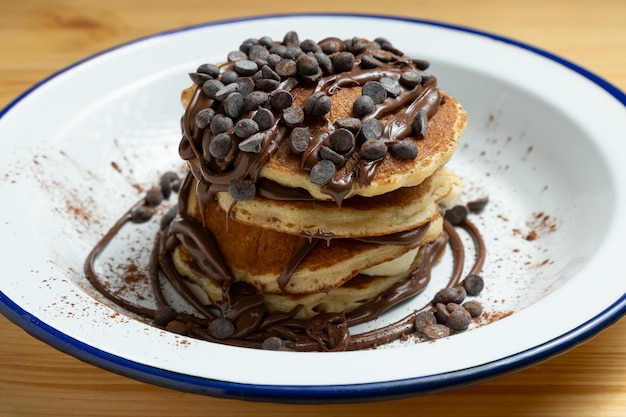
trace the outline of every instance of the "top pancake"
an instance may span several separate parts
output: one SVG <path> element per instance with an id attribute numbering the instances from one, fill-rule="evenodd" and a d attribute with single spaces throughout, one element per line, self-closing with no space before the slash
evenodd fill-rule
<path id="1" fill-rule="evenodd" d="M 371 197 L 418 185 L 448 161 L 455 151 L 467 122 L 467 114 L 455 99 L 438 89 L 436 77 L 426 71 L 427 64 L 407 57 L 381 39 L 374 42 L 359 38 L 344 40 L 328 38 L 315 44 L 309 43 L 304 51 L 291 38 L 268 45 L 255 44 L 255 52 L 245 52 L 210 71 L 201 68 L 191 76 L 196 85 L 185 91 L 182 98 L 186 111 L 182 121 L 183 137 L 180 148 L 181 157 L 189 161 L 194 175 L 208 191 L 203 197 L 213 198 L 216 192 L 228 191 L 236 201 L 250 199 L 265 190 L 259 180 L 263 179 L 319 200 L 335 200 L 338 204 L 353 196 Z M 338 132 L 349 139 L 338 144 L 333 140 Z M 258 52 L 265 47 L 265 59 L 258 59 Z M 247 73 L 245 67 L 256 68 L 256 72 Z M 300 141 L 294 139 L 294 133 L 300 133 Z M 288 196 L 273 196 L 279 199 L 292 199 Z M 248 50 L 242 45 L 239 52 Z"/>

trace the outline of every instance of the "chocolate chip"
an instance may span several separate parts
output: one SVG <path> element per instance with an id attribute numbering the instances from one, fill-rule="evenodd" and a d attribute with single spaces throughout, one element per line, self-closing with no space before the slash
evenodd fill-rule
<path id="1" fill-rule="evenodd" d="M 475 300 L 472 300 L 465 302 L 462 306 L 473 318 L 478 317 L 482 314 L 483 310 L 483 307 L 481 303 Z"/>
<path id="2" fill-rule="evenodd" d="M 219 317 L 214 320 L 209 324 L 208 329 L 211 336 L 217 339 L 226 339 L 230 337 L 234 334 L 235 328 L 234 324 L 229 320 L 223 317 Z"/>
<path id="3" fill-rule="evenodd" d="M 262 36 L 258 41 L 259 44 L 264 46 L 267 48 L 271 48 L 273 45 L 274 47 L 274 40 L 269 36 Z"/>
<path id="4" fill-rule="evenodd" d="M 384 63 L 376 58 L 370 55 L 364 55 L 361 59 L 360 64 L 361 68 L 366 69 L 370 69 L 382 67 L 384 66 Z"/>
<path id="5" fill-rule="evenodd" d="M 465 298 L 467 294 L 463 287 L 452 287 L 448 288 L 445 288 L 437 292 L 434 297 L 431 304 L 435 306 L 440 303 L 443 304 L 454 303 L 461 304 Z"/>
<path id="6" fill-rule="evenodd" d="M 381 62 L 388 63 L 393 61 L 397 59 L 393 54 L 387 51 L 379 50 L 373 53 L 373 57 L 381 61 Z"/>
<path id="7" fill-rule="evenodd" d="M 456 205 L 445 212 L 444 219 L 451 223 L 453 225 L 460 225 L 467 217 L 469 211 L 466 206 L 462 205 Z"/>
<path id="8" fill-rule="evenodd" d="M 330 57 L 324 53 L 322 52 L 318 52 L 314 54 L 314 55 L 322 72 L 326 74 L 330 74 L 332 71 L 332 61 Z"/>
<path id="9" fill-rule="evenodd" d="M 484 286 L 484 282 L 483 278 L 479 275 L 475 274 L 470 274 L 462 282 L 463 286 L 468 294 L 474 296 L 478 295 L 483 290 Z"/>
<path id="10" fill-rule="evenodd" d="M 429 72 L 427 71 L 422 71 L 420 74 L 422 79 L 421 82 L 423 85 L 427 84 L 428 82 L 429 81 L 435 77 Z M 445 101 L 445 96 L 441 98 Z"/>
<path id="11" fill-rule="evenodd" d="M 293 102 L 293 98 L 290 92 L 283 90 L 274 90 L 270 95 L 270 103 L 271 107 L 277 110 L 282 110 L 287 108 L 291 106 Z"/>
<path id="12" fill-rule="evenodd" d="M 213 116 L 209 125 L 210 129 L 213 134 L 217 134 L 222 133 L 227 131 L 233 127 L 233 120 L 229 117 L 225 115 L 218 113 Z"/>
<path id="13" fill-rule="evenodd" d="M 262 344 L 262 349 L 264 350 L 268 350 L 277 351 L 283 348 L 285 345 L 284 341 L 278 337 L 274 336 L 271 336 L 264 340 Z"/>
<path id="14" fill-rule="evenodd" d="M 283 59 L 280 55 L 274 53 L 270 53 L 267 59 L 268 65 L 269 66 L 273 69 L 275 69 L 277 64 Z"/>
<path id="15" fill-rule="evenodd" d="M 381 85 L 386 89 L 387 95 L 391 97 L 395 97 L 399 96 L 401 92 L 401 88 L 398 82 L 395 80 L 391 78 L 387 77 L 382 77 L 379 81 Z"/>
<path id="16" fill-rule="evenodd" d="M 264 135 L 260 134 L 254 134 L 238 144 L 238 149 L 244 152 L 253 153 L 257 154 L 261 152 Z"/>
<path id="17" fill-rule="evenodd" d="M 226 133 L 219 133 L 210 139 L 209 146 L 209 154 L 215 158 L 219 159 L 223 158 L 228 154 L 232 147 L 233 143 L 232 138 Z"/>
<path id="18" fill-rule="evenodd" d="M 258 39 L 254 38 L 248 38 L 241 43 L 239 47 L 239 50 L 247 55 L 251 47 L 255 45 L 258 45 Z"/>
<path id="19" fill-rule="evenodd" d="M 233 69 L 239 74 L 243 76 L 249 76 L 254 74 L 258 70 L 258 66 L 255 62 L 248 59 L 242 59 L 235 62 Z"/>
<path id="20" fill-rule="evenodd" d="M 426 326 L 422 329 L 422 333 L 427 337 L 433 339 L 437 339 L 446 337 L 450 335 L 450 329 L 446 326 L 442 324 L 434 324 Z"/>
<path id="21" fill-rule="evenodd" d="M 388 51 L 394 54 L 399 56 L 403 56 L 404 54 L 403 52 L 395 47 L 387 40 L 381 40 L 383 41 L 379 41 L 380 46 L 382 50 Z"/>
<path id="22" fill-rule="evenodd" d="M 418 154 L 418 147 L 412 142 L 408 140 L 402 140 L 392 145 L 391 150 L 394 154 L 400 158 L 404 159 L 409 160 L 416 158 Z"/>
<path id="23" fill-rule="evenodd" d="M 472 321 L 472 316 L 463 307 L 459 307 L 451 312 L 448 320 L 446 326 L 453 330 L 463 331 L 467 329 Z"/>
<path id="24" fill-rule="evenodd" d="M 214 78 L 210 76 L 210 75 L 202 73 L 189 73 L 189 76 L 192 81 L 196 84 L 201 86 L 202 85 L 207 81 Z"/>
<path id="25" fill-rule="evenodd" d="M 400 83 L 405 87 L 409 89 L 413 89 L 422 82 L 422 77 L 420 73 L 412 70 L 410 71 L 403 72 L 400 78 Z"/>
<path id="26" fill-rule="evenodd" d="M 331 148 L 335 151 L 341 154 L 345 154 L 352 150 L 355 145 L 355 138 L 353 133 L 347 129 L 341 128 L 334 131 L 330 136 L 329 140 Z"/>
<path id="27" fill-rule="evenodd" d="M 257 44 L 249 46 L 251 47 L 246 51 L 248 58 L 252 61 L 262 60 L 266 60 L 269 55 L 269 51 L 268 50 L 265 46 Z"/>
<path id="28" fill-rule="evenodd" d="M 335 172 L 335 165 L 331 161 L 327 160 L 321 160 L 316 164 L 314 165 L 310 172 L 310 179 L 313 184 L 320 185 L 324 185 L 328 183 L 333 179 Z"/>
<path id="29" fill-rule="evenodd" d="M 362 132 L 363 137 L 367 140 L 372 140 L 379 139 L 382 135 L 383 129 L 383 125 L 378 119 L 372 118 L 363 122 L 362 127 Z"/>
<path id="30" fill-rule="evenodd" d="M 177 313 L 172 307 L 168 306 L 159 306 L 154 312 L 153 320 L 156 324 L 160 326 L 164 326 L 176 318 Z"/>
<path id="31" fill-rule="evenodd" d="M 215 111 L 211 108 L 207 108 L 200 110 L 196 115 L 195 120 L 195 124 L 199 129 L 203 129 L 207 127 L 211 121 L 211 120 L 215 114 Z"/>
<path id="32" fill-rule="evenodd" d="M 305 82 L 310 83 L 316 82 L 322 78 L 323 72 L 321 68 L 319 68 L 317 72 L 315 74 L 309 75 L 300 75 L 301 79 Z"/>
<path id="33" fill-rule="evenodd" d="M 273 113 L 269 109 L 265 108 L 260 108 L 254 115 L 252 119 L 257 123 L 260 132 L 268 129 L 273 126 L 275 121 Z"/>
<path id="34" fill-rule="evenodd" d="M 359 118 L 343 118 L 345 119 L 340 119 L 335 122 L 335 125 L 339 128 L 344 128 L 349 130 L 355 135 L 359 133 L 361 129 L 362 126 L 361 121 Z"/>
<path id="35" fill-rule="evenodd" d="M 235 71 L 232 70 L 228 70 L 223 73 L 222 74 L 219 79 L 224 85 L 234 83 L 239 76 Z"/>
<path id="36" fill-rule="evenodd" d="M 236 62 L 238 61 L 247 59 L 247 56 L 245 52 L 239 50 L 235 50 L 228 53 L 227 58 L 229 62 Z"/>
<path id="37" fill-rule="evenodd" d="M 267 60 L 261 59 L 256 59 L 252 61 L 255 62 L 259 68 L 263 67 L 264 66 L 268 66 L 269 64 Z"/>
<path id="38" fill-rule="evenodd" d="M 223 82 L 219 80 L 213 79 L 209 80 L 208 80 L 203 84 L 202 89 L 204 93 L 207 97 L 212 99 L 216 99 L 216 96 L 217 92 L 221 90 L 225 86 Z"/>
<path id="39" fill-rule="evenodd" d="M 335 56 L 333 60 L 333 68 L 335 73 L 339 73 L 349 71 L 351 71 L 354 65 L 355 61 L 355 57 L 352 53 L 348 52 L 340 52 Z"/>
<path id="40" fill-rule="evenodd" d="M 297 63 L 293 60 L 284 58 L 275 65 L 275 70 L 281 77 L 285 78 L 294 77 L 297 73 Z"/>
<path id="41" fill-rule="evenodd" d="M 375 38 L 371 41 L 374 42 L 380 48 L 383 43 L 391 43 L 387 38 L 380 36 L 379 36 Z"/>
<path id="42" fill-rule="evenodd" d="M 459 304 L 453 302 L 449 302 L 451 303 L 446 304 L 446 309 L 451 313 L 457 309 L 461 308 L 463 307 Z"/>
<path id="43" fill-rule="evenodd" d="M 290 46 L 299 45 L 300 43 L 298 35 L 296 31 L 288 31 L 285 35 L 283 39 L 283 44 L 287 46 Z"/>
<path id="44" fill-rule="evenodd" d="M 296 60 L 298 72 L 302 75 L 312 75 L 317 73 L 320 69 L 319 64 L 313 53 L 307 53 L 302 55 Z"/>
<path id="45" fill-rule="evenodd" d="M 144 200 L 148 207 L 156 207 L 160 205 L 163 201 L 164 197 L 160 187 L 152 186 L 146 193 Z"/>
<path id="46" fill-rule="evenodd" d="M 237 92 L 239 88 L 237 83 L 233 83 L 225 85 L 216 92 L 215 93 L 213 98 L 217 100 L 222 101 L 226 99 L 230 94 Z"/>
<path id="47" fill-rule="evenodd" d="M 426 110 L 421 110 L 417 112 L 417 113 L 411 124 L 414 133 L 418 138 L 422 138 L 426 137 L 427 133 L 428 125 L 428 116 Z"/>
<path id="48" fill-rule="evenodd" d="M 374 161 L 380 159 L 384 157 L 387 149 L 385 143 L 379 140 L 368 140 L 361 145 L 361 150 L 360 154 L 363 159 L 370 161 Z"/>
<path id="49" fill-rule="evenodd" d="M 423 71 L 429 68 L 430 66 L 430 62 L 426 60 L 422 59 L 411 59 L 411 60 L 413 63 L 418 69 Z"/>
<path id="50" fill-rule="evenodd" d="M 450 317 L 450 313 L 444 303 L 437 303 L 435 307 L 436 309 L 434 313 L 437 323 L 442 324 L 446 324 Z"/>
<path id="51" fill-rule="evenodd" d="M 345 160 L 343 156 L 336 152 L 334 150 L 327 146 L 322 146 L 319 151 L 319 158 L 324 160 L 328 160 L 332 162 L 334 163 L 332 164 L 338 165 L 342 164 Z"/>
<path id="52" fill-rule="evenodd" d="M 346 45 L 346 49 L 350 52 L 356 55 L 360 54 L 365 51 L 368 45 L 366 41 L 361 39 L 357 37 L 353 37 L 344 41 Z"/>
<path id="53" fill-rule="evenodd" d="M 243 108 L 248 111 L 255 110 L 263 106 L 269 102 L 269 97 L 267 93 L 263 91 L 254 91 L 247 95 L 244 99 Z"/>
<path id="54" fill-rule="evenodd" d="M 321 51 L 321 49 L 319 45 L 313 40 L 309 39 L 305 39 L 305 40 L 301 42 L 299 46 L 302 51 L 306 53 L 311 52 L 315 53 L 316 52 Z"/>
<path id="55" fill-rule="evenodd" d="M 288 47 L 284 50 L 283 55 L 284 58 L 290 59 L 295 61 L 298 58 L 303 54 L 303 51 L 297 46 L 293 46 L 295 47 Z"/>
<path id="56" fill-rule="evenodd" d="M 279 85 L 279 81 L 278 81 L 271 79 L 259 79 L 257 80 L 256 80 L 254 85 L 257 90 L 265 91 L 267 92 L 275 90 Z"/>
<path id="57" fill-rule="evenodd" d="M 244 139 L 259 132 L 259 127 L 257 123 L 252 119 L 242 118 L 235 124 L 234 131 L 235 135 L 240 138 Z"/>
<path id="58" fill-rule="evenodd" d="M 280 81 L 280 75 L 273 70 L 269 65 L 263 65 L 261 69 L 260 74 L 261 78 L 266 79 L 274 80 L 276 81 Z"/>
<path id="59" fill-rule="evenodd" d="M 170 183 L 172 191 L 177 192 L 178 192 L 182 184 L 182 180 L 179 178 L 175 178 L 177 179 L 172 179 Z"/>
<path id="60" fill-rule="evenodd" d="M 387 95 L 386 89 L 380 82 L 376 81 L 369 81 L 363 85 L 362 90 L 362 95 L 371 97 L 373 102 L 376 104 L 382 103 L 386 99 Z"/>
<path id="61" fill-rule="evenodd" d="M 486 197 L 482 197 L 477 199 L 476 199 L 467 203 L 468 210 L 473 213 L 478 213 L 482 212 L 488 203 L 490 198 Z"/>
<path id="62" fill-rule="evenodd" d="M 279 56 L 282 58 L 284 58 L 283 54 L 284 55 L 287 49 L 286 45 L 281 44 L 277 44 L 269 48 L 270 55 L 274 54 Z"/>
<path id="63" fill-rule="evenodd" d="M 229 184 L 228 188 L 228 192 L 234 200 L 239 201 L 247 200 L 255 198 L 256 193 L 256 188 L 255 184 L 248 180 L 244 180 L 240 181 L 236 179 Z"/>
<path id="64" fill-rule="evenodd" d="M 290 137 L 290 146 L 293 152 L 299 154 L 303 153 L 308 147 L 310 143 L 311 137 L 309 132 L 308 127 L 297 127 L 292 130 Z"/>
<path id="65" fill-rule="evenodd" d="M 228 116 L 232 118 L 238 118 L 241 114 L 243 110 L 244 104 L 244 98 L 239 92 L 235 92 L 230 94 L 224 99 L 223 103 L 223 107 L 224 113 Z"/>
<path id="66" fill-rule="evenodd" d="M 375 107 L 375 104 L 371 97 L 367 96 L 360 96 L 354 101 L 353 106 L 353 112 L 356 117 L 361 118 L 374 111 Z"/>
<path id="67" fill-rule="evenodd" d="M 199 66 L 196 70 L 197 73 L 201 73 L 209 75 L 214 78 L 218 78 L 220 74 L 220 70 L 218 66 L 213 64 L 207 63 Z"/>
<path id="68" fill-rule="evenodd" d="M 291 106 L 283 110 L 283 121 L 287 127 L 295 127 L 301 125 L 304 121 L 304 112 L 302 108 L 295 106 Z"/>
<path id="69" fill-rule="evenodd" d="M 142 223 L 149 221 L 152 217 L 154 213 L 154 209 L 144 206 L 139 206 L 131 211 L 130 216 L 130 221 L 137 224 Z"/>
<path id="70" fill-rule="evenodd" d="M 159 182 L 159 186 L 164 198 L 169 198 L 175 184 L 180 183 L 180 179 L 177 173 L 169 171 L 160 176 Z"/>
<path id="71" fill-rule="evenodd" d="M 335 54 L 333 53 L 344 51 L 346 47 L 345 43 L 341 39 L 334 37 L 326 38 L 318 43 L 323 52 L 328 55 Z"/>
<path id="72" fill-rule="evenodd" d="M 416 330 L 423 332 L 423 329 L 427 326 L 433 325 L 437 323 L 435 316 L 431 312 L 422 311 L 417 314 L 415 318 L 414 325 Z"/>
<path id="73" fill-rule="evenodd" d="M 308 97 L 304 104 L 304 112 L 309 115 L 313 117 L 320 117 L 326 114 L 330 111 L 332 103 L 330 98 L 325 93 L 320 91 L 315 93 Z"/>
<path id="74" fill-rule="evenodd" d="M 251 78 L 247 77 L 239 77 L 234 81 L 237 86 L 237 91 L 244 97 L 251 93 L 255 90 L 255 86 L 254 82 Z"/>

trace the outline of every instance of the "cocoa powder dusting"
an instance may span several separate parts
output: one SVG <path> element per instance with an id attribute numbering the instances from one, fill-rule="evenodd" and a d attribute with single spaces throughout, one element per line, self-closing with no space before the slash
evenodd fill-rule
<path id="1" fill-rule="evenodd" d="M 122 171 L 120 167 L 115 161 L 111 161 L 111 165 L 117 172 L 122 173 Z"/>
<path id="2" fill-rule="evenodd" d="M 536 212 L 531 215 L 531 217 L 526 223 L 528 230 L 524 231 L 519 228 L 512 228 L 513 235 L 521 236 L 528 241 L 534 241 L 548 234 L 555 232 L 557 229 L 557 222 L 555 218 L 543 212 Z"/>

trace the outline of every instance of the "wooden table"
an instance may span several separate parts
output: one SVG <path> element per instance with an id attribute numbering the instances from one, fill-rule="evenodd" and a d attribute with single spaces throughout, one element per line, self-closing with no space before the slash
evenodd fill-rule
<path id="1" fill-rule="evenodd" d="M 619 322 L 589 342 L 543 364 L 486 383 L 430 396 L 366 404 L 305 406 L 256 403 L 210 398 L 149 385 L 99 369 L 61 353 L 33 338 L 2 317 L 0 321 L 0 416 L 125 416 L 133 414 L 149 416 L 249 415 L 254 416 L 324 415 L 329 416 L 411 415 L 514 416 L 626 416 L 626 319 Z M 626 3 L 622 0 L 507 0 L 474 0 L 404 1 L 398 0 L 349 2 L 322 0 L 301 5 L 293 1 L 276 0 L 269 2 L 243 0 L 217 2 L 185 0 L 125 1 L 22 0 L 0 2 L 0 108 L 4 106 L 24 90 L 42 78 L 90 54 L 125 41 L 160 31 L 209 21 L 248 15 L 308 11 L 351 11 L 400 15 L 448 22 L 504 35 L 541 47 L 587 68 L 624 90 L 626 85 Z M 624 140 L 622 131 L 615 139 Z"/>

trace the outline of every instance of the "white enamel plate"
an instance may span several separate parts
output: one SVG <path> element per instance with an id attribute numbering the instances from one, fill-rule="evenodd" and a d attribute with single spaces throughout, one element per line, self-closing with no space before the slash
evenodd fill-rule
<path id="1" fill-rule="evenodd" d="M 361 401 L 427 393 L 480 381 L 528 366 L 581 343 L 621 317 L 626 311 L 626 281 L 618 268 L 626 245 L 626 165 L 622 160 L 626 127 L 626 96 L 614 86 L 574 64 L 536 48 L 490 34 L 444 24 L 400 18 L 354 15 L 287 15 L 244 19 L 210 24 L 152 36 L 93 56 L 56 74 L 27 91 L 0 113 L 0 252 L 4 256 L 0 295 L 0 311 L 30 334 L 84 361 L 143 381 L 187 391 L 231 398 L 294 402 Z M 432 342 L 418 343 L 411 339 L 373 350 L 338 353 L 273 352 L 224 346 L 167 333 L 105 301 L 87 282 L 82 272 L 85 257 L 98 240 L 163 172 L 182 167 L 178 153 L 181 90 L 191 84 L 187 74 L 204 62 L 219 63 L 246 38 L 268 36 L 280 40 L 288 30 L 296 30 L 302 39 L 385 37 L 409 56 L 429 60 L 440 87 L 456 97 L 469 113 L 469 126 L 450 165 L 465 182 L 465 199 L 489 196 L 489 206 L 473 218 L 487 241 L 486 286 L 479 299 L 487 310 L 482 320 L 466 332 Z M 147 224 L 128 229 L 97 265 L 108 277 L 128 276 L 128 259 L 141 266 L 149 253 L 155 225 Z M 417 299 L 386 314 L 375 325 L 397 319 L 429 299 L 445 280 L 447 269 L 445 260 L 437 269 L 430 286 Z M 125 281 L 125 293 L 138 295 L 142 285 Z"/>

